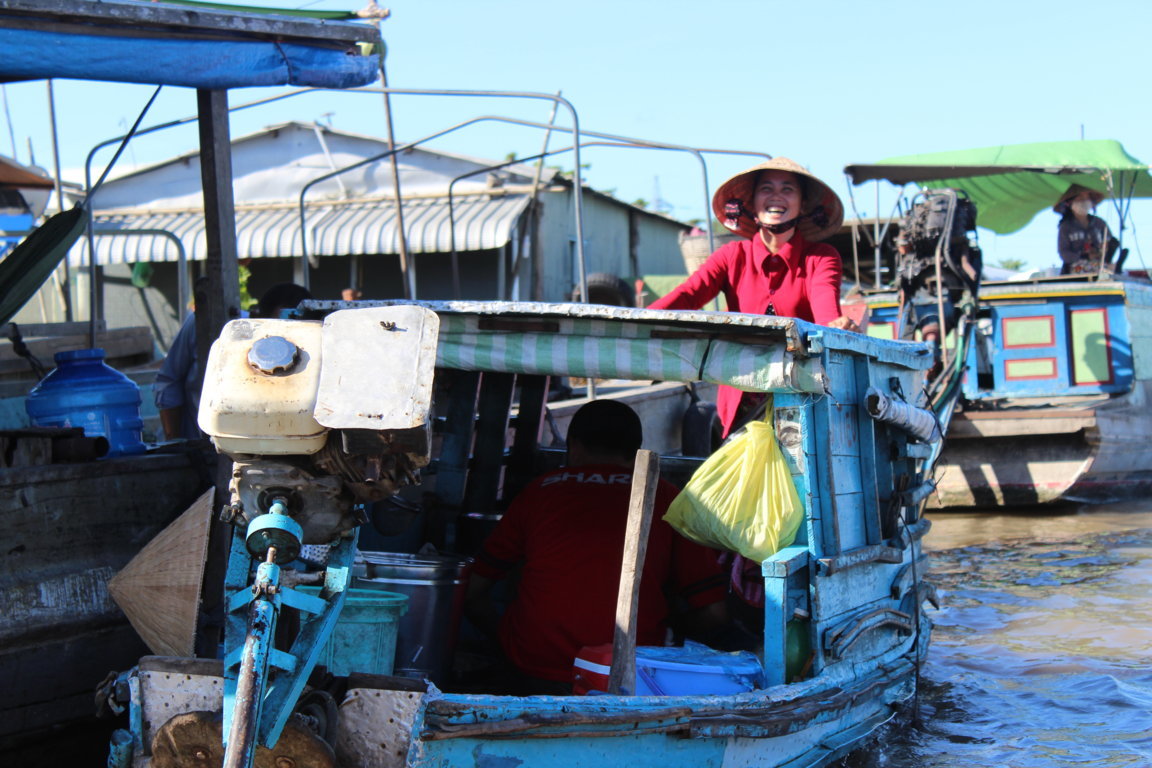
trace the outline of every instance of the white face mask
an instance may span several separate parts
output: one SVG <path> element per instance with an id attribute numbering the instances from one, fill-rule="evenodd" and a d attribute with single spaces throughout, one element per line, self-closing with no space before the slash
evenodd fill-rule
<path id="1" fill-rule="evenodd" d="M 1075 214 L 1085 216 L 1091 213 L 1093 209 L 1091 201 L 1087 199 L 1076 199 L 1071 204 L 1071 208 Z"/>

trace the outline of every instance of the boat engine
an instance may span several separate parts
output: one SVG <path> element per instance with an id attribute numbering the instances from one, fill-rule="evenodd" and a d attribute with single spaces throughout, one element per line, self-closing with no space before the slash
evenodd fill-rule
<path id="1" fill-rule="evenodd" d="M 334 313 L 322 321 L 265 319 L 234 320 L 226 325 L 209 358 L 201 401 L 199 423 L 220 451 L 233 458 L 231 521 L 246 526 L 254 516 L 266 512 L 276 497 L 287 498 L 290 515 L 304 528 L 304 544 L 327 544 L 362 522 L 352 510 L 356 504 L 384 499 L 411 482 L 429 459 L 431 385 L 438 328 L 437 315 L 419 307 L 371 307 Z M 386 372 L 404 372 L 391 379 Z"/>
<path id="2" fill-rule="evenodd" d="M 225 582 L 226 598 L 224 709 L 225 767 L 252 766 L 257 746 L 274 747 L 338 617 L 349 582 L 359 524 L 364 522 L 360 503 L 378 500 L 417 480 L 417 471 L 429 462 L 431 433 L 430 409 L 439 320 L 435 314 L 417 306 L 359 308 L 335 312 L 322 320 L 243 319 L 229 322 L 209 353 L 198 421 L 220 451 L 233 459 L 230 502 L 224 518 L 235 527 Z M 303 545 L 331 545 L 319 598 L 293 589 L 290 580 L 282 581 L 280 567 L 296 560 Z M 281 604 L 301 612 L 300 630 L 287 653 L 271 647 Z"/>

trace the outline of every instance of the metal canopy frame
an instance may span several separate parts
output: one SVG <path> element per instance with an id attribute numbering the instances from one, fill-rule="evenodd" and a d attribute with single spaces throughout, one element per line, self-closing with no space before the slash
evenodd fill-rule
<path id="1" fill-rule="evenodd" d="M 514 161 L 518 162 L 570 151 L 574 153 L 574 214 L 576 233 L 575 245 L 581 295 L 588 296 L 586 280 L 587 267 L 583 249 L 582 183 L 580 148 L 586 146 L 610 146 L 687 152 L 697 158 L 701 168 L 704 197 L 705 221 L 711 220 L 711 206 L 707 165 L 703 154 L 724 154 L 771 158 L 770 154 L 762 152 L 693 147 L 607 133 L 580 129 L 575 109 L 566 99 L 548 94 L 528 92 L 407 89 L 386 88 L 358 88 L 348 92 L 381 93 L 385 95 L 489 96 L 498 97 L 551 99 L 556 107 L 563 103 L 571 111 L 573 123 L 571 127 L 495 115 L 480 115 L 402 145 L 363 159 L 349 165 L 318 176 L 307 183 L 300 192 L 298 204 L 300 212 L 301 234 L 306 265 L 311 259 L 307 247 L 307 232 L 305 206 L 307 192 L 314 185 L 360 167 L 388 158 L 465 127 L 485 121 L 492 121 L 573 134 L 573 144 L 565 149 L 542 153 Z M 710 251 L 715 250 L 712 229 L 708 226 L 707 233 Z M 581 135 L 607 140 L 598 142 L 581 142 Z M 512 164 L 506 163 L 481 170 L 489 170 Z M 402 199 L 397 194 L 397 206 L 402 209 Z M 455 251 L 453 247 L 453 268 L 455 281 Z M 414 290 L 410 289 L 409 299 L 414 297 Z"/>

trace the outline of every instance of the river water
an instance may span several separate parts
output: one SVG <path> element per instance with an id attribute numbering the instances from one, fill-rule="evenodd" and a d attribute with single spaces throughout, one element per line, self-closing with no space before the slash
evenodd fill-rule
<path id="1" fill-rule="evenodd" d="M 936 586 L 942 607 L 928 612 L 935 624 L 931 647 L 922 673 L 920 695 L 909 722 L 887 726 L 875 748 L 852 755 L 844 764 L 853 768 L 922 768 L 940 766 L 1035 768 L 1090 766 L 1097 768 L 1152 766 L 1152 512 L 1152 501 L 1082 508 L 1066 514 L 934 513 L 925 546 L 930 555 L 929 578 Z"/>

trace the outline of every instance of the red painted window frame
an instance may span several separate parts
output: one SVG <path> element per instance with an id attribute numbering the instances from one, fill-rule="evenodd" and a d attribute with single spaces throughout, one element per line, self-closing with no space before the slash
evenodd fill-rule
<path id="1" fill-rule="evenodd" d="M 1075 362 L 1070 360 L 1070 377 L 1072 386 L 1108 385 L 1114 383 L 1115 377 L 1114 364 L 1111 345 L 1105 344 L 1109 377 L 1105 380 L 1079 381 L 1075 379 Z M 1072 317 L 1078 313 L 1091 312 L 1102 313 L 1104 320 L 1104 332 L 1106 337 L 1111 338 L 1108 307 L 1091 307 L 1080 309 L 1074 309 L 1070 311 L 1069 322 L 1069 336 L 1071 336 L 1072 322 Z"/>
<path id="2" fill-rule="evenodd" d="M 1001 338 L 1004 339 L 1003 349 L 1044 349 L 1054 347 L 1056 343 L 1055 320 L 1055 315 L 1028 315 L 1030 316 L 1010 317 L 1001 317 Z M 1007 343 L 1007 326 L 1009 322 L 1016 321 L 1033 321 L 1042 319 L 1048 320 L 1049 326 L 1050 342 L 1046 344 L 1027 344 L 1011 345 Z"/>
<path id="3" fill-rule="evenodd" d="M 1004 381 L 1010 381 L 1043 380 L 1059 378 L 1059 363 L 1057 357 L 1038 357 L 1036 358 L 1021 358 L 1004 360 Z M 1043 361 L 1051 362 L 1052 368 L 1052 374 L 1046 375 L 1014 376 L 1010 374 L 1010 368 L 1013 363 L 1034 363 Z"/>

